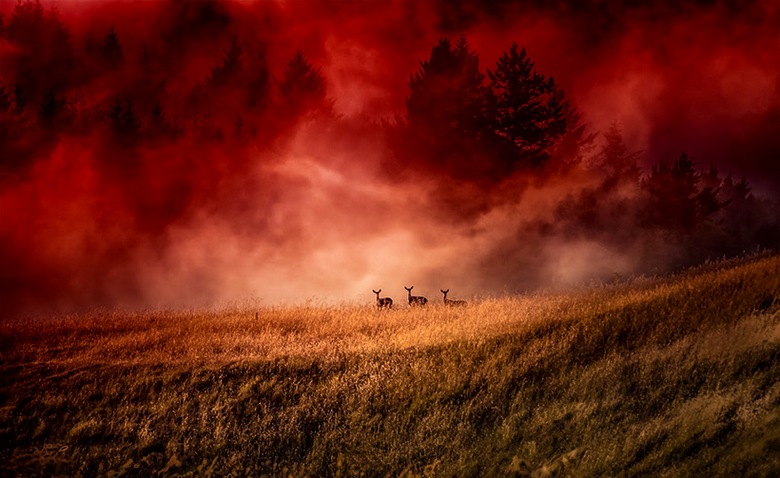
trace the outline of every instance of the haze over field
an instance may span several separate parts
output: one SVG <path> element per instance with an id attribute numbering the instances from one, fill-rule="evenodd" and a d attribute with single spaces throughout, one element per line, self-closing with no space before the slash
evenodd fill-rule
<path id="1" fill-rule="evenodd" d="M 212 310 L 197 312 L 148 311 L 141 313 L 99 311 L 62 317 L 20 318 L 0 322 L 0 474 L 4 476 L 297 476 L 500 476 L 523 477 L 578 476 L 775 476 L 780 468 L 776 447 L 780 433 L 780 255 L 765 255 L 704 266 L 672 277 L 649 278 L 563 294 L 541 294 L 485 300 L 455 308 L 437 304 L 388 312 L 367 305 L 347 307 L 304 306 L 261 308 Z"/>
<path id="2" fill-rule="evenodd" d="M 780 34 L 780 7 L 775 1 L 744 2 L 636 2 L 623 6 L 592 2 L 428 2 L 398 1 L 2 2 L 0 44 L 0 300 L 9 314 L 110 307 L 188 307 L 247 300 L 263 304 L 354 301 L 371 303 L 375 288 L 403 303 L 405 284 L 433 301 L 448 287 L 456 297 L 513 293 L 672 270 L 710 258 L 780 245 L 777 192 L 780 187 Z"/>

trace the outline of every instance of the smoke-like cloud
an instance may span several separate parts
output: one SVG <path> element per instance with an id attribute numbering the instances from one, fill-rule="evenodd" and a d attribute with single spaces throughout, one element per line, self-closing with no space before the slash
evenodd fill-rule
<path id="1" fill-rule="evenodd" d="M 383 122 L 404 118 L 410 78 L 440 38 L 464 35 L 480 57 L 481 69 L 490 68 L 514 40 L 525 47 L 541 73 L 554 77 L 593 134 L 619 124 L 629 151 L 644 151 L 639 158 L 646 168 L 658 160 L 673 161 L 684 148 L 704 166 L 715 165 L 725 174 L 747 174 L 757 193 L 772 195 L 780 186 L 780 67 L 778 63 L 780 7 L 774 2 L 640 2 L 633 6 L 589 2 L 421 2 L 389 0 L 380 2 L 44 2 L 46 21 L 37 25 L 42 41 L 11 30 L 15 5 L 4 5 L 0 45 L 0 84 L 10 99 L 0 118 L 0 301 L 8 313 L 111 307 L 185 307 L 252 298 L 266 304 L 373 299 L 372 287 L 403 301 L 403 285 L 415 285 L 415 292 L 438 300 L 440 287 L 457 297 L 511 293 L 663 270 L 693 261 L 683 243 L 644 226 L 630 208 L 640 191 L 637 185 L 617 190 L 604 187 L 603 171 L 586 163 L 557 172 L 521 171 L 491 183 L 440 174 L 417 156 L 400 157 L 389 142 Z M 279 92 L 288 63 L 299 49 L 324 78 L 326 98 L 315 113 Z M 121 59 L 104 43 L 111 27 L 121 44 Z M 28 106 L 17 107 L 17 86 Z M 589 154 L 595 156 L 603 141 L 601 136 Z M 711 243 L 702 254 L 722 251 Z"/>

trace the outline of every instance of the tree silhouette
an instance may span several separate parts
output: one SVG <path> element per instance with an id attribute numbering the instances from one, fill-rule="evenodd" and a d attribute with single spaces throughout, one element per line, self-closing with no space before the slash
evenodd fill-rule
<path id="1" fill-rule="evenodd" d="M 140 122 L 135 112 L 133 102 L 128 100 L 123 102 L 121 96 L 116 96 L 114 100 L 108 108 L 106 113 L 106 117 L 115 134 L 119 139 L 128 140 L 136 138 L 140 130 Z"/>
<path id="2" fill-rule="evenodd" d="M 60 19 L 58 11 L 53 7 L 45 10 L 39 1 L 18 1 L 11 12 L 10 18 L 3 31 L 3 37 L 10 43 L 19 47 L 10 64 L 15 66 L 17 78 L 23 78 L 28 94 L 37 101 L 43 95 L 45 88 L 50 86 L 61 90 L 70 85 L 75 77 L 75 58 L 68 30 Z"/>
<path id="3" fill-rule="evenodd" d="M 460 37 L 456 44 L 452 44 L 449 39 L 441 39 L 433 46 L 429 59 L 422 61 L 417 72 L 411 75 L 409 83 L 410 93 L 406 100 L 407 115 L 404 121 L 389 129 L 389 136 L 396 155 L 402 158 L 416 157 L 419 162 L 456 178 L 485 179 L 495 176 L 493 159 L 490 153 L 491 148 L 494 143 L 492 136 L 490 106 L 493 102 L 491 92 L 484 84 L 484 76 L 479 69 L 479 57 L 470 47 L 464 36 Z"/>
<path id="4" fill-rule="evenodd" d="M 655 164 L 652 168 L 650 175 L 643 183 L 643 189 L 649 195 L 645 210 L 645 218 L 648 225 L 676 231 L 690 231 L 697 225 L 701 216 L 697 202 L 698 188 L 701 176 L 697 169 L 694 161 L 687 153 L 682 152 L 679 158 L 670 166 L 664 161 Z"/>
<path id="5" fill-rule="evenodd" d="M 148 71 L 152 66 L 153 61 L 152 54 L 148 46 L 145 44 L 143 44 L 138 59 L 139 66 L 141 67 L 143 71 Z"/>
<path id="6" fill-rule="evenodd" d="M 25 87 L 20 80 L 15 83 L 13 94 L 14 110 L 15 114 L 20 114 L 24 112 L 27 103 L 28 97 L 27 91 Z"/>
<path id="7" fill-rule="evenodd" d="M 114 27 L 112 26 L 109 31 L 100 42 L 99 49 L 100 58 L 109 69 L 118 69 L 124 62 L 124 57 L 123 48 L 120 42 Z"/>
<path id="8" fill-rule="evenodd" d="M 268 105 L 272 86 L 271 75 L 267 68 L 263 66 L 256 72 L 252 75 L 247 85 L 247 93 L 245 106 L 247 110 L 262 109 Z"/>
<path id="9" fill-rule="evenodd" d="M 607 132 L 603 133 L 605 142 L 595 157 L 596 167 L 604 173 L 605 178 L 603 184 L 605 188 L 610 189 L 614 188 L 621 184 L 625 184 L 638 185 L 640 180 L 641 172 L 638 162 L 640 151 L 630 152 L 624 142 L 622 133 L 614 122 L 610 127 Z"/>
<path id="10" fill-rule="evenodd" d="M 11 109 L 12 101 L 11 94 L 9 90 L 4 85 L 0 84 L 0 112 L 4 112 Z"/>
<path id="11" fill-rule="evenodd" d="M 326 97 L 326 82 L 319 69 L 312 66 L 299 49 L 288 62 L 282 74 L 282 79 L 278 82 L 278 87 L 281 97 L 283 113 L 291 117 L 296 117 L 302 114 L 330 112 L 332 108 L 331 102 Z"/>
<path id="12" fill-rule="evenodd" d="M 447 39 L 442 39 L 432 48 L 430 58 L 420 63 L 420 69 L 410 77 L 410 96 L 406 99 L 407 119 L 410 128 L 422 132 L 432 144 L 444 141 L 453 136 L 476 138 L 483 134 L 486 128 L 487 91 L 483 84 L 484 76 L 479 70 L 479 59 L 477 54 L 470 49 L 465 37 L 461 37 L 455 46 Z"/>
<path id="13" fill-rule="evenodd" d="M 218 66 L 212 67 L 210 78 L 210 85 L 218 87 L 225 86 L 235 81 L 242 69 L 242 63 L 241 58 L 243 51 L 236 40 L 232 40 L 229 50 L 224 50 L 224 55 L 221 62 Z"/>
<path id="14" fill-rule="evenodd" d="M 11 17 L 3 32 L 5 37 L 14 43 L 27 46 L 31 46 L 39 42 L 41 33 L 46 29 L 46 15 L 40 0 L 26 0 L 17 2 L 11 13 Z"/>
<path id="15" fill-rule="evenodd" d="M 49 88 L 45 91 L 43 99 L 39 107 L 38 116 L 41 124 L 45 127 L 50 128 L 56 125 L 57 120 L 65 106 L 66 102 L 64 98 L 56 93 L 56 92 L 53 88 Z"/>
<path id="16" fill-rule="evenodd" d="M 549 147 L 567 131 L 567 123 L 571 113 L 571 108 L 552 77 L 548 78 L 536 71 L 534 65 L 523 48 L 518 51 L 518 43 L 513 43 L 509 50 L 502 55 L 497 62 L 496 69 L 487 71 L 491 90 L 496 94 L 496 112 L 494 120 L 496 133 L 507 145 L 504 160 L 511 164 L 538 165 L 548 160 L 550 156 Z"/>
<path id="17" fill-rule="evenodd" d="M 708 218 L 713 216 L 727 204 L 719 198 L 722 185 L 722 181 L 717 169 L 713 164 L 707 171 L 700 173 L 699 191 L 696 198 L 700 218 Z"/>
<path id="18" fill-rule="evenodd" d="M 168 124 L 164 108 L 163 109 L 162 105 L 158 102 L 153 105 L 150 117 L 150 125 L 162 130 L 167 128 Z"/>

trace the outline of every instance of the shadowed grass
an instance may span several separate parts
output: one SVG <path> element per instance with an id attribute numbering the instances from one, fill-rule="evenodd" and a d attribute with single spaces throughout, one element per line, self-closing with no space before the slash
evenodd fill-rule
<path id="1" fill-rule="evenodd" d="M 380 312 L 370 307 L 295 307 L 177 313 L 109 314 L 5 322 L 0 329 L 0 473 L 45 476 L 111 475 L 284 476 L 768 476 L 780 472 L 780 266 L 778 256 L 722 265 L 677 276 L 589 289 L 577 293 L 482 300 L 463 308 L 431 307 Z"/>

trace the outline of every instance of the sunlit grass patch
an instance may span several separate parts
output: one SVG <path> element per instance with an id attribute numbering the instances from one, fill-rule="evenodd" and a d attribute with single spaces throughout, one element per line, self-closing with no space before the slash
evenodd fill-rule
<path id="1" fill-rule="evenodd" d="M 313 476 L 527 476 L 705 475 L 712 476 L 769 475 L 780 470 L 775 450 L 780 434 L 780 257 L 717 265 L 672 277 L 648 278 L 571 292 L 475 300 L 466 307 L 431 306 L 380 311 L 370 306 L 238 307 L 217 311 L 111 313 L 6 322 L 0 327 L 0 471 L 9 474 L 43 474 L 52 476 L 150 474 Z"/>

